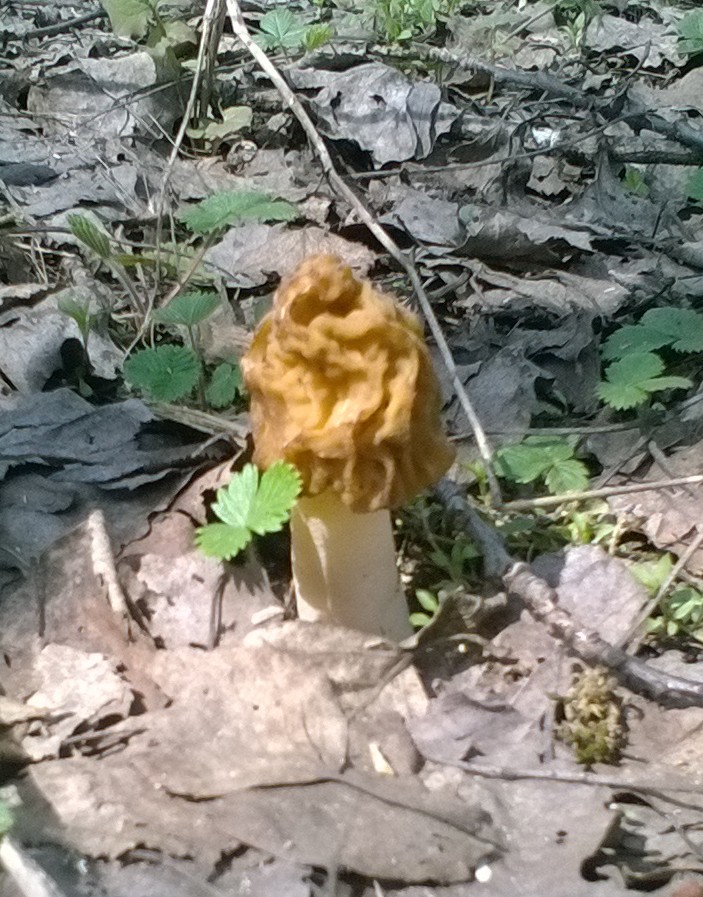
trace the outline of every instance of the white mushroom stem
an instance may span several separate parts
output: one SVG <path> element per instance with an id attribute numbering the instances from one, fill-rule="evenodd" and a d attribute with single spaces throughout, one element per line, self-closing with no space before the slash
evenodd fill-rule
<path id="1" fill-rule="evenodd" d="M 332 492 L 328 491 L 318 496 L 301 498 L 291 515 L 292 562 L 299 619 L 330 622 L 400 641 L 412 634 L 407 605 L 400 584 L 396 563 L 390 511 L 384 510 L 368 513 L 354 513 Z"/>

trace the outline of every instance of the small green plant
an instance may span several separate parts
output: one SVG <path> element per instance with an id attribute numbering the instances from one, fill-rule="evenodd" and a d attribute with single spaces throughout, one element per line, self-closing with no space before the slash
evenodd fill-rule
<path id="1" fill-rule="evenodd" d="M 79 330 L 83 347 L 87 354 L 88 348 L 88 342 L 91 329 L 93 325 L 93 317 L 89 309 L 88 301 L 82 302 L 70 296 L 63 296 L 58 300 L 57 305 L 58 309 L 72 319 L 76 324 Z"/>
<path id="2" fill-rule="evenodd" d="M 271 10 L 263 15 L 259 23 L 260 31 L 257 37 L 257 41 L 265 50 L 298 50 L 303 46 L 308 28 L 307 24 L 298 16 L 294 15 L 289 9 L 280 7 Z"/>
<path id="3" fill-rule="evenodd" d="M 375 29 L 384 40 L 391 43 L 405 41 L 421 33 L 434 31 L 437 26 L 438 16 L 446 16 L 455 11 L 461 4 L 461 0 L 373 0 L 368 7 L 374 19 Z"/>
<path id="4" fill-rule="evenodd" d="M 599 384 L 597 391 L 599 398 L 616 410 L 627 410 L 645 403 L 653 393 L 667 389 L 691 387 L 692 383 L 688 378 L 673 376 L 662 376 L 665 366 L 660 356 L 651 352 L 639 352 L 626 355 L 610 365 L 606 371 L 606 379 Z"/>
<path id="5" fill-rule="evenodd" d="M 646 626 L 648 634 L 655 637 L 664 638 L 687 637 L 703 643 L 703 592 L 691 586 L 682 586 L 673 590 L 671 594 L 662 601 L 660 607 L 660 614 L 649 619 Z"/>
<path id="6" fill-rule="evenodd" d="M 164 58 L 170 57 L 172 62 L 184 47 L 196 48 L 197 38 L 195 31 L 179 16 L 178 11 L 169 10 L 168 5 L 157 0 L 101 0 L 101 4 L 108 15 L 113 30 L 118 36 L 144 42 L 148 50 L 157 56 Z"/>
<path id="7" fill-rule="evenodd" d="M 241 375 L 237 366 L 227 361 L 219 365 L 208 378 L 200 347 L 198 326 L 217 309 L 220 300 L 213 291 L 190 291 L 178 295 L 166 306 L 153 313 L 154 323 L 185 328 L 188 346 L 161 346 L 142 349 L 125 362 L 124 373 L 128 382 L 158 401 L 178 401 L 190 398 L 197 385 L 199 404 L 222 408 L 231 404 L 242 385 Z M 288 221 L 298 213 L 294 205 L 282 200 L 273 200 L 259 191 L 233 191 L 216 194 L 201 201 L 182 213 L 181 219 L 191 232 L 208 239 L 221 230 L 239 221 Z"/>
<path id="8" fill-rule="evenodd" d="M 208 524 L 196 530 L 196 544 L 207 555 L 223 560 L 231 560 L 247 547 L 254 536 L 280 531 L 289 518 L 292 509 L 300 493 L 302 485 L 301 477 L 296 468 L 286 462 L 280 461 L 273 464 L 261 475 L 254 465 L 248 464 L 234 476 L 228 485 L 218 490 L 212 510 L 221 522 Z"/>
<path id="9" fill-rule="evenodd" d="M 689 55 L 695 55 L 703 53 L 703 10 L 698 9 L 691 12 L 683 18 L 679 24 L 680 47 L 683 52 Z"/>
<path id="10" fill-rule="evenodd" d="M 623 185 L 627 191 L 634 195 L 641 197 L 645 197 L 649 195 L 650 189 L 646 182 L 643 174 L 639 169 L 631 166 L 627 166 L 624 173 L 622 180 Z"/>
<path id="11" fill-rule="evenodd" d="M 202 118 L 188 127 L 187 132 L 190 139 L 199 142 L 199 146 L 212 155 L 216 155 L 222 143 L 232 139 L 242 131 L 248 129 L 252 123 L 253 113 L 250 106 L 232 106 L 221 109 L 221 120 L 208 117 Z"/>
<path id="12" fill-rule="evenodd" d="M 180 217 L 183 222 L 195 235 L 208 235 L 239 222 L 252 222 L 289 221 L 295 218 L 297 214 L 295 206 L 284 200 L 274 200 L 259 191 L 229 191 L 215 194 L 203 200 L 181 213 Z"/>
<path id="13" fill-rule="evenodd" d="M 153 399 L 166 402 L 182 400 L 190 396 L 198 383 L 200 375 L 200 364 L 194 352 L 186 347 L 169 344 L 142 350 L 129 357 L 124 365 L 124 374 L 127 382 L 145 392 Z"/>
<path id="14" fill-rule="evenodd" d="M 637 324 L 623 326 L 613 333 L 602 347 L 602 354 L 605 360 L 613 361 L 605 371 L 605 380 L 599 384 L 597 391 L 600 398 L 616 410 L 631 409 L 647 402 L 652 394 L 666 389 L 688 388 L 693 384 L 689 378 L 665 375 L 665 360 L 654 350 L 665 350 L 676 353 L 695 353 L 703 351 L 703 315 L 690 309 L 656 308 L 646 312 Z"/>
<path id="15" fill-rule="evenodd" d="M 190 346 L 165 345 L 147 348 L 135 353 L 124 364 L 124 376 L 130 384 L 145 392 L 153 399 L 159 401 L 179 401 L 189 398 L 198 385 L 201 405 L 206 403 L 215 408 L 223 408 L 231 404 L 244 385 L 238 365 L 224 362 L 217 366 L 207 379 L 200 343 L 198 326 L 218 308 L 221 300 L 214 292 L 195 291 L 178 295 L 166 306 L 156 311 L 153 316 L 154 322 L 185 328 Z"/>
<path id="16" fill-rule="evenodd" d="M 409 618 L 412 626 L 416 628 L 421 628 L 429 624 L 439 611 L 440 607 L 440 600 L 434 593 L 427 589 L 415 589 L 415 596 L 423 611 L 411 613 Z"/>
<path id="17" fill-rule="evenodd" d="M 587 487 L 589 479 L 588 469 L 584 463 L 574 457 L 577 439 L 546 436 L 529 436 L 520 443 L 503 447 L 496 452 L 496 473 L 501 477 L 516 483 L 526 484 L 542 480 L 551 494 L 582 491 Z"/>

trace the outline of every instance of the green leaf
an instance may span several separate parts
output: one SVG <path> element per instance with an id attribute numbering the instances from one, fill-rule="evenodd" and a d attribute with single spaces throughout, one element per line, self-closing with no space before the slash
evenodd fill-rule
<path id="1" fill-rule="evenodd" d="M 242 390 L 243 380 L 239 367 L 226 363 L 221 363 L 214 371 L 206 390 L 206 399 L 213 408 L 223 408 L 232 404 L 237 393 Z"/>
<path id="2" fill-rule="evenodd" d="M 422 628 L 432 622 L 432 618 L 428 614 L 420 612 L 416 612 L 409 615 L 410 624 L 415 628 Z"/>
<path id="3" fill-rule="evenodd" d="M 113 30 L 117 36 L 131 38 L 138 40 L 144 37 L 154 19 L 154 12 L 153 3 L 148 0 L 101 0 L 101 4 L 107 13 Z"/>
<path id="4" fill-rule="evenodd" d="M 257 495 L 250 509 L 247 521 L 248 526 L 257 534 L 279 531 L 288 519 L 290 511 L 301 491 L 302 483 L 299 473 L 292 465 L 280 461 L 275 463 L 262 474 Z"/>
<path id="5" fill-rule="evenodd" d="M 691 177 L 688 183 L 687 192 L 688 197 L 698 202 L 703 201 L 703 167 L 696 170 Z"/>
<path id="6" fill-rule="evenodd" d="M 330 41 L 334 33 L 332 27 L 326 23 L 315 23 L 307 28 L 304 38 L 304 47 L 307 52 L 312 52 Z"/>
<path id="7" fill-rule="evenodd" d="M 679 24 L 679 33 L 682 39 L 682 49 L 687 53 L 692 55 L 703 52 L 703 10 L 694 10 L 684 17 Z"/>
<path id="8" fill-rule="evenodd" d="M 439 602 L 437 597 L 430 591 L 426 589 L 416 589 L 415 594 L 417 601 L 424 610 L 431 614 L 436 613 L 439 607 Z"/>
<path id="9" fill-rule="evenodd" d="M 671 555 L 667 553 L 656 560 L 643 561 L 633 564 L 629 567 L 629 571 L 634 578 L 645 587 L 650 594 L 655 595 L 670 573 L 673 563 Z"/>
<path id="10" fill-rule="evenodd" d="M 261 535 L 266 533 L 279 531 L 287 520 L 301 489 L 302 483 L 298 471 L 290 464 L 279 460 L 260 476 L 257 467 L 248 463 L 239 473 L 235 475 L 227 486 L 219 489 L 211 510 L 221 519 L 222 524 L 210 524 L 196 530 L 196 542 L 206 554 L 224 559 L 230 559 L 240 552 L 250 541 L 254 533 Z"/>
<path id="11" fill-rule="evenodd" d="M 555 464 L 573 458 L 573 447 L 565 440 L 546 436 L 544 437 L 529 437 L 519 444 L 506 446 L 498 450 L 496 454 L 496 471 L 498 475 L 517 483 L 530 483 L 545 475 Z"/>
<path id="12" fill-rule="evenodd" d="M 628 166 L 623 177 L 623 184 L 628 191 L 638 196 L 648 196 L 650 191 L 649 187 L 646 183 L 643 175 L 638 169 Z"/>
<path id="13" fill-rule="evenodd" d="M 223 121 L 218 121 L 211 119 L 205 119 L 201 126 L 188 128 L 187 133 L 191 138 L 208 140 L 216 143 L 229 137 L 250 126 L 253 115 L 251 107 L 247 106 L 233 106 L 222 110 Z"/>
<path id="14" fill-rule="evenodd" d="M 679 377 L 660 377 L 664 365 L 662 359 L 654 353 L 640 352 L 627 355 L 609 366 L 606 372 L 606 381 L 599 384 L 597 391 L 600 398 L 616 410 L 622 410 L 632 408 L 647 401 L 651 393 L 668 388 L 686 388 L 692 385 L 690 379 Z"/>
<path id="15" fill-rule="evenodd" d="M 198 234 L 208 234 L 240 221 L 289 221 L 296 217 L 297 211 L 294 206 L 283 200 L 271 200 L 263 193 L 256 191 L 231 191 L 216 194 L 203 200 L 195 206 L 181 213 L 181 219 L 190 230 Z"/>
<path id="16" fill-rule="evenodd" d="M 75 321 L 84 340 L 86 340 L 91 326 L 92 319 L 87 302 L 82 302 L 71 296 L 63 296 L 58 299 L 57 306 L 60 311 Z"/>
<path id="17" fill-rule="evenodd" d="M 221 560 L 230 560 L 238 555 L 249 543 L 252 537 L 252 532 L 245 526 L 234 526 L 223 523 L 212 523 L 197 529 L 195 538 L 197 546 L 208 556 L 215 557 Z"/>
<path id="18" fill-rule="evenodd" d="M 646 312 L 639 323 L 649 334 L 661 334 L 666 336 L 666 342 L 661 345 L 668 345 L 674 350 L 680 352 L 698 352 L 703 351 L 703 315 L 689 309 L 663 308 L 655 308 Z"/>
<path id="19" fill-rule="evenodd" d="M 267 12 L 260 20 L 261 33 L 257 35 L 258 41 L 265 49 L 299 49 L 303 44 L 307 29 L 306 25 L 300 18 L 293 15 L 289 9 L 279 8 Z"/>
<path id="20" fill-rule="evenodd" d="M 182 325 L 190 327 L 198 324 L 214 312 L 220 304 L 219 296 L 215 292 L 197 291 L 179 294 L 164 307 L 155 311 L 153 317 L 155 322 L 177 325 Z"/>
<path id="21" fill-rule="evenodd" d="M 635 352 L 648 352 L 665 346 L 668 342 L 668 335 L 645 328 L 639 324 L 623 326 L 613 333 L 604 344 L 602 348 L 602 355 L 605 360 L 613 360 L 621 358 L 628 354 Z"/>
<path id="22" fill-rule="evenodd" d="M 556 462 L 548 472 L 545 479 L 546 486 L 550 492 L 555 495 L 572 492 L 580 492 L 587 488 L 589 481 L 588 469 L 582 461 L 573 458 Z"/>
<path id="23" fill-rule="evenodd" d="M 145 349 L 132 355 L 124 364 L 124 377 L 133 385 L 146 392 L 158 401 L 174 401 L 190 395 L 198 381 L 200 369 L 198 360 L 194 353 L 186 347 L 171 345 L 166 345 L 154 348 Z"/>
<path id="24" fill-rule="evenodd" d="M 71 214 L 67 216 L 69 228 L 74 236 L 94 252 L 103 260 L 108 260 L 111 256 L 110 238 L 108 234 L 85 216 L 76 214 Z"/>
<path id="25" fill-rule="evenodd" d="M 0 837 L 5 834 L 11 829 L 13 822 L 13 816 L 11 811 L 3 801 L 0 801 Z"/>

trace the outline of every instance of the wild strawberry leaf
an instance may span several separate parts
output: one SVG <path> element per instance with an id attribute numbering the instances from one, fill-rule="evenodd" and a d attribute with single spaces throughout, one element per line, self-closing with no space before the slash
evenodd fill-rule
<path id="1" fill-rule="evenodd" d="M 175 401 L 186 397 L 192 392 L 198 380 L 200 369 L 198 360 L 194 353 L 186 347 L 171 345 L 166 345 L 158 347 L 145 349 L 134 354 L 124 363 L 124 375 L 129 383 L 148 393 L 153 398 L 160 401 Z"/>
<path id="2" fill-rule="evenodd" d="M 111 257 L 111 248 L 109 235 L 96 224 L 84 215 L 70 214 L 67 219 L 71 233 L 85 245 L 98 255 L 101 259 L 106 260 Z"/>
<path id="3" fill-rule="evenodd" d="M 221 363 L 214 371 L 206 390 L 206 399 L 213 408 L 223 408 L 232 404 L 237 393 L 242 389 L 243 381 L 239 367 L 226 363 Z"/>
<path id="4" fill-rule="evenodd" d="M 703 315 L 689 309 L 665 308 L 656 308 L 648 311 L 644 314 L 639 324 L 650 334 L 664 334 L 668 340 L 660 345 L 668 345 L 677 352 L 696 352 L 703 351 Z"/>
<path id="5" fill-rule="evenodd" d="M 288 518 L 301 489 L 301 478 L 296 469 L 288 463 L 280 461 L 275 463 L 260 476 L 257 468 L 250 463 L 234 476 L 228 485 L 219 490 L 212 509 L 222 522 L 201 527 L 196 532 L 196 542 L 205 553 L 224 559 L 232 558 L 247 545 L 253 536 L 279 531 Z"/>
<path id="6" fill-rule="evenodd" d="M 198 324 L 214 312 L 220 304 L 220 300 L 216 293 L 203 291 L 194 291 L 180 294 L 165 306 L 155 311 L 153 317 L 155 322 L 178 325 L 193 326 Z"/>
<path id="7" fill-rule="evenodd" d="M 667 388 L 686 388 L 692 386 L 691 381 L 686 378 L 673 376 L 659 376 L 664 368 L 664 363 L 658 355 L 648 352 L 629 354 L 609 366 L 606 371 L 606 380 L 600 383 L 597 389 L 598 395 L 609 405 L 618 411 L 635 407 L 647 401 L 651 393 Z"/>
<path id="8" fill-rule="evenodd" d="M 306 35 L 307 26 L 300 18 L 293 15 L 289 9 L 279 8 L 268 11 L 260 20 L 260 33 L 257 37 L 258 42 L 266 49 L 296 49 L 302 46 Z"/>
<path id="9" fill-rule="evenodd" d="M 296 217 L 297 211 L 293 205 L 284 200 L 273 200 L 263 193 L 256 191 L 230 191 L 216 194 L 203 200 L 193 207 L 181 213 L 181 219 L 190 230 L 198 234 L 211 233 L 241 221 L 288 221 Z"/>

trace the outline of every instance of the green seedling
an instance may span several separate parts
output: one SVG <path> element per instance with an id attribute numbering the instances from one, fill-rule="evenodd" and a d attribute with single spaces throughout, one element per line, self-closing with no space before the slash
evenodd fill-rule
<path id="1" fill-rule="evenodd" d="M 519 444 L 506 446 L 496 452 L 496 473 L 503 478 L 522 485 L 542 480 L 551 494 L 581 491 L 587 487 L 589 479 L 588 470 L 585 464 L 574 457 L 577 439 L 545 436 L 529 436 Z"/>
<path id="2" fill-rule="evenodd" d="M 223 560 L 231 560 L 249 545 L 254 536 L 280 531 L 288 519 L 302 488 L 301 477 L 297 470 L 286 462 L 280 461 L 275 463 L 261 475 L 254 465 L 248 464 L 234 476 L 228 485 L 218 490 L 216 499 L 211 508 L 221 522 L 208 524 L 196 530 L 196 544 L 206 555 Z"/>
<path id="3" fill-rule="evenodd" d="M 208 404 L 215 408 L 223 408 L 231 404 L 243 387 L 239 366 L 225 362 L 216 367 L 208 380 L 205 370 L 205 365 L 200 344 L 198 326 L 218 308 L 220 300 L 214 292 L 196 291 L 178 295 L 165 307 L 156 311 L 153 317 L 155 322 L 186 328 L 189 347 L 168 345 L 143 349 L 135 354 L 124 363 L 124 374 L 129 383 L 143 391 L 156 401 L 179 401 L 189 398 L 198 385 L 201 405 Z"/>
<path id="4" fill-rule="evenodd" d="M 689 637 L 703 643 L 703 592 L 691 586 L 683 586 L 674 590 L 660 605 L 660 615 L 649 619 L 646 628 L 649 635 L 661 638 Z"/>
<path id="5" fill-rule="evenodd" d="M 89 304 L 86 300 L 82 302 L 70 296 L 63 296 L 58 300 L 57 305 L 58 309 L 72 319 L 76 324 L 80 334 L 83 347 L 87 355 L 88 349 L 88 342 L 91 329 L 93 325 L 93 317 L 89 309 Z"/>
<path id="6" fill-rule="evenodd" d="M 424 611 L 411 613 L 409 618 L 411 625 L 415 628 L 421 628 L 429 624 L 439 611 L 440 605 L 440 600 L 434 593 L 426 589 L 415 589 L 415 595 L 416 599 Z"/>

